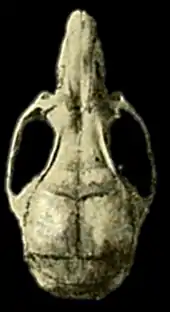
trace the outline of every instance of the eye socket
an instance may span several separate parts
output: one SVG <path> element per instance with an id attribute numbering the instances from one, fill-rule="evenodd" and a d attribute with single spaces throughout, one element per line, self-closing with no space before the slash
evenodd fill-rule
<path id="1" fill-rule="evenodd" d="M 143 132 L 139 124 L 134 120 L 132 116 L 123 110 L 121 110 L 121 118 L 113 122 L 110 127 L 110 148 L 111 156 L 113 160 L 118 174 L 123 181 L 125 177 L 133 186 L 136 187 L 140 195 L 144 197 L 150 194 L 151 174 L 151 168 L 149 159 L 147 154 L 145 137 Z"/>
<path id="2" fill-rule="evenodd" d="M 45 121 L 39 120 L 34 120 L 27 123 L 24 128 L 22 132 L 22 136 L 21 141 L 17 149 L 16 155 L 15 155 L 13 163 L 13 172 L 11 184 L 11 189 L 14 194 L 19 194 L 25 185 L 30 182 L 33 177 L 41 172 L 44 168 L 50 154 L 51 149 L 53 145 L 54 135 L 53 131 L 49 124 Z"/>

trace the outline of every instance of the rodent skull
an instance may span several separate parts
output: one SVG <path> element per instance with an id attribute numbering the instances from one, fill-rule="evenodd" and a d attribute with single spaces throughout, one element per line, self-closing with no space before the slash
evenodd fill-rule
<path id="1" fill-rule="evenodd" d="M 57 296 L 68 298 L 100 299 L 121 285 L 123 281 L 130 271 L 133 261 L 139 233 L 155 194 L 156 174 L 153 154 L 151 148 L 149 133 L 142 119 L 119 91 L 109 96 L 105 86 L 105 71 L 103 54 L 94 19 L 85 12 L 77 10 L 71 14 L 68 20 L 66 29 L 57 66 L 58 83 L 55 93 L 42 92 L 24 112 L 19 118 L 14 131 L 7 161 L 6 184 L 6 189 L 11 209 L 16 216 L 21 228 L 25 260 L 37 282 L 43 289 Z M 124 183 L 118 175 L 109 151 L 109 135 L 106 143 L 104 134 L 108 134 L 109 125 L 121 117 L 120 110 L 125 110 L 139 123 L 145 135 L 147 151 L 152 169 L 151 191 L 149 197 L 143 198 L 127 179 Z M 17 196 L 11 190 L 12 171 L 14 164 L 14 160 L 22 135 L 23 129 L 27 123 L 36 118 L 46 120 L 51 126 L 54 132 L 55 138 L 52 150 L 45 167 L 42 172 L 31 180 Z"/>

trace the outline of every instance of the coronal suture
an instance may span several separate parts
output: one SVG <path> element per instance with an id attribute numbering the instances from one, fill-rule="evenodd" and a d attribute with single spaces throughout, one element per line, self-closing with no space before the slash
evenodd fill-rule
<path id="1" fill-rule="evenodd" d="M 58 297 L 80 299 L 101 299 L 121 285 L 128 274 L 133 264 L 139 233 L 155 194 L 156 182 L 156 170 L 148 131 L 143 120 L 120 92 L 109 95 L 105 85 L 105 71 L 103 54 L 100 41 L 97 34 L 97 28 L 95 20 L 84 11 L 77 10 L 72 13 L 68 19 L 56 69 L 57 83 L 56 91 L 52 94 L 46 91 L 41 93 L 19 117 L 13 134 L 9 151 L 5 183 L 10 206 L 20 225 L 24 250 L 24 258 L 38 285 L 48 292 Z M 109 125 L 121 117 L 120 110 L 128 112 L 139 124 L 145 136 L 147 152 L 151 167 L 151 175 L 150 194 L 146 197 L 142 197 L 134 186 L 126 179 L 121 179 L 120 173 L 118 174 L 109 149 Z M 46 120 L 53 129 L 55 139 L 47 162 L 43 170 L 24 186 L 19 194 L 14 194 L 11 188 L 11 184 L 15 157 L 19 148 L 24 126 L 35 118 Z"/>

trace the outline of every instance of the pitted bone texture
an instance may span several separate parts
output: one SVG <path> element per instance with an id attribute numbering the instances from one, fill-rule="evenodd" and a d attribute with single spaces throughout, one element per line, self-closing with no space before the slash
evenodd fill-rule
<path id="1" fill-rule="evenodd" d="M 16 216 L 21 228 L 24 251 L 24 258 L 27 263 L 32 274 L 40 287 L 54 295 L 64 298 L 85 299 L 101 299 L 121 285 L 123 281 L 130 272 L 134 257 L 139 233 L 153 199 L 156 174 L 149 136 L 145 124 L 130 104 L 126 101 L 121 93 L 109 97 L 105 85 L 105 72 L 103 54 L 97 32 L 96 21 L 86 13 L 77 10 L 70 15 L 67 23 L 65 36 L 62 43 L 60 55 L 57 65 L 57 72 L 58 84 L 54 94 L 44 92 L 40 94 L 19 118 L 12 139 L 7 163 L 6 188 L 11 209 Z M 106 135 L 109 143 L 109 124 L 120 117 L 118 109 L 125 109 L 138 121 L 142 128 L 146 139 L 148 156 L 151 162 L 152 170 L 151 195 L 147 198 L 142 198 L 128 180 L 118 175 L 113 160 L 110 155 L 109 145 L 106 141 Z M 36 118 L 42 118 L 48 122 L 54 131 L 55 139 L 49 158 L 42 172 L 31 180 L 16 197 L 10 189 L 15 154 L 16 154 L 25 124 L 35 117 L 36 110 Z"/>

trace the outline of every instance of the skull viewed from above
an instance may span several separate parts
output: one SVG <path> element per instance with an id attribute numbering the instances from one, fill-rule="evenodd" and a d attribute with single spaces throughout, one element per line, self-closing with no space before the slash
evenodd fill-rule
<path id="1" fill-rule="evenodd" d="M 18 220 L 21 230 L 24 249 L 24 258 L 37 282 L 44 290 L 58 297 L 80 299 L 101 299 L 121 285 L 132 267 L 140 229 L 144 221 L 155 194 L 156 172 L 149 134 L 144 122 L 134 109 L 120 92 L 109 95 L 105 85 L 105 71 L 103 54 L 100 41 L 97 34 L 97 28 L 95 20 L 85 12 L 77 10 L 71 14 L 68 20 L 57 66 L 58 84 L 55 93 L 43 92 L 34 100 L 18 119 L 11 142 L 7 163 L 6 182 L 6 191 L 11 209 Z M 127 179 L 123 181 L 118 173 L 111 155 L 109 143 L 109 126 L 121 117 L 120 110 L 125 111 L 132 116 L 140 126 L 145 136 L 147 152 L 151 167 L 151 179 L 150 194 L 146 197 L 142 197 L 134 186 Z M 15 157 L 21 141 L 24 126 L 35 119 L 45 120 L 53 129 L 54 140 L 50 155 L 46 164 L 42 171 L 26 184 L 19 194 L 14 194 L 11 188 L 11 183 Z"/>

